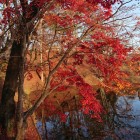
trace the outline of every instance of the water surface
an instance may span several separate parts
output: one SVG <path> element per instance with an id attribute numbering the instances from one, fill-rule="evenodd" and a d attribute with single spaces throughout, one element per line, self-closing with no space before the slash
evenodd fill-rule
<path id="1" fill-rule="evenodd" d="M 78 110 L 78 111 L 65 112 L 68 117 L 66 122 L 61 122 L 58 115 L 50 116 L 52 117 L 47 118 L 46 125 L 46 136 L 42 136 L 44 140 L 46 139 L 51 140 L 140 140 L 140 100 L 138 96 L 137 95 L 122 96 L 118 97 L 117 101 L 115 102 L 114 103 L 114 108 L 110 113 L 110 114 L 104 116 L 104 123 L 100 123 L 96 120 L 92 119 L 87 115 L 83 114 L 82 112 Z M 41 132 L 41 122 L 38 122 L 38 127 L 40 130 L 40 134 Z"/>

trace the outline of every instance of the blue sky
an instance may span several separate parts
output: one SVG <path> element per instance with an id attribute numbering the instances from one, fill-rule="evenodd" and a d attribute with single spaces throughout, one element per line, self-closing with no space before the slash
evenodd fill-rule
<path id="1" fill-rule="evenodd" d="M 140 24 L 139 27 L 137 25 L 137 30 L 133 31 L 134 30 L 136 26 L 135 25 L 137 22 L 136 18 L 137 20 L 138 18 L 140 22 L 140 0 L 123 0 L 124 3 L 128 2 L 130 3 L 128 3 L 121 8 L 117 14 L 116 13 L 115 19 L 122 19 L 122 18 L 131 16 L 132 17 L 121 20 L 116 21 L 116 23 L 117 23 L 124 26 L 124 27 L 121 32 L 120 30 L 120 35 L 124 32 L 125 32 L 124 30 L 128 31 L 131 35 L 132 33 L 132 37 L 129 37 L 129 41 L 131 45 L 132 44 L 135 48 L 136 47 L 140 46 L 139 43 L 140 45 Z M 120 5 L 121 4 L 115 4 L 113 7 L 113 12 L 117 11 L 116 10 Z M 117 27 L 118 29 L 120 28 L 118 27 Z M 129 2 L 130 1 L 132 2 Z"/>

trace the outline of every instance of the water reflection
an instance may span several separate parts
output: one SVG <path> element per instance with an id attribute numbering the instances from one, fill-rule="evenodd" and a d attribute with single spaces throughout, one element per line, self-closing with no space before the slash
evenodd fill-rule
<path id="1" fill-rule="evenodd" d="M 116 127 L 116 133 L 121 139 L 128 140 L 139 140 L 140 138 L 140 107 L 139 109 L 140 105 L 140 101 L 139 98 L 136 93 L 136 95 L 133 96 L 129 96 L 119 97 L 117 102 L 116 107 L 117 113 L 115 121 L 117 124 L 118 122 L 120 123 L 119 127 Z"/>
<path id="2" fill-rule="evenodd" d="M 139 140 L 140 138 L 140 101 L 138 96 L 137 94 L 133 96 L 122 96 L 117 99 L 112 108 L 113 108 L 109 113 L 103 116 L 102 115 L 104 123 L 100 123 L 96 120 L 92 119 L 87 115 L 84 114 L 80 111 L 76 111 L 66 112 L 67 117 L 67 121 L 65 123 L 60 121 L 59 116 L 57 115 L 52 116 L 46 119 L 46 136 L 42 136 L 43 140 Z M 41 122 L 38 122 L 37 126 L 41 134 Z"/>

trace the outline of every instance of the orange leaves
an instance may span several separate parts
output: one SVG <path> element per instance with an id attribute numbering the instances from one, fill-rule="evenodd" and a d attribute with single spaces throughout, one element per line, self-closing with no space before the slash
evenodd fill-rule
<path id="1" fill-rule="evenodd" d="M 66 14 L 64 15 L 57 15 L 53 13 L 49 13 L 51 14 L 47 14 L 44 16 L 44 20 L 49 26 L 54 24 L 54 25 L 58 24 L 58 25 L 63 27 L 70 26 L 72 24 L 72 20 L 70 16 Z"/>
<path id="2" fill-rule="evenodd" d="M 128 88 L 132 85 L 128 82 L 122 82 L 124 83 L 120 82 L 122 83 L 117 83 L 117 88 L 118 86 L 119 90 L 125 90 L 125 88 Z"/>
<path id="3" fill-rule="evenodd" d="M 57 22 L 59 19 L 59 17 L 53 14 L 48 14 L 44 16 L 44 19 L 47 23 L 49 25 L 57 23 Z"/>

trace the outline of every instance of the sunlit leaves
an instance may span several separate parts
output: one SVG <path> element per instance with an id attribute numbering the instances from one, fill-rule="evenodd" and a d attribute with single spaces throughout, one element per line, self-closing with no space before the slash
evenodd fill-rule
<path id="1" fill-rule="evenodd" d="M 57 0 L 54 2 L 50 0 L 36 0 L 38 1 L 33 1 L 26 4 L 25 8 L 20 8 L 24 5 L 18 5 L 18 9 L 11 7 L 14 5 L 11 0 L 9 5 L 3 11 L 3 20 L 4 24 L 12 23 L 14 28 L 19 27 L 23 25 L 28 25 L 29 21 L 32 26 L 28 27 L 26 32 L 27 36 L 33 35 L 36 37 L 30 40 L 32 41 L 39 42 L 35 44 L 43 44 L 36 47 L 33 51 L 35 52 L 40 46 L 40 57 L 34 59 L 33 62 L 29 62 L 33 59 L 27 60 L 26 71 L 26 79 L 30 80 L 34 78 L 31 71 L 35 71 L 40 79 L 40 73 L 44 73 L 47 86 L 43 93 L 46 92 L 50 93 L 54 91 L 59 92 L 65 91 L 69 88 L 73 87 L 77 88 L 79 92 L 77 93 L 81 98 L 82 109 L 84 113 L 89 114 L 94 118 L 100 119 L 100 115 L 103 110 L 99 102 L 96 98 L 96 91 L 92 86 L 85 82 L 84 77 L 81 77 L 78 73 L 78 69 L 75 67 L 83 64 L 89 68 L 96 77 L 100 79 L 109 86 L 113 87 L 117 87 L 121 90 L 123 89 L 122 80 L 119 81 L 119 75 L 123 76 L 122 75 L 120 68 L 129 50 L 124 47 L 122 40 L 114 36 L 115 32 L 114 28 L 104 24 L 104 21 L 112 15 L 111 5 L 119 0 Z M 42 23 L 44 30 L 44 36 L 38 37 L 33 34 L 34 26 L 39 19 L 44 18 Z M 48 105 L 53 111 L 48 115 L 52 115 L 56 109 L 53 100 L 51 105 L 46 99 L 44 104 L 47 109 Z M 66 117 L 61 109 L 56 112 L 61 115 L 59 116 L 64 123 L 66 121 Z M 36 61 L 36 59 L 40 59 L 41 58 L 43 62 Z M 28 48 L 33 49 L 33 43 L 31 42 L 31 47 Z M 40 29 L 41 34 L 43 34 L 43 29 Z M 58 49 L 52 50 L 57 47 Z"/>

